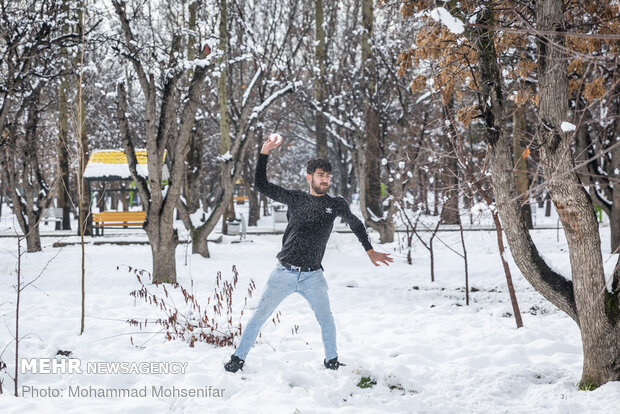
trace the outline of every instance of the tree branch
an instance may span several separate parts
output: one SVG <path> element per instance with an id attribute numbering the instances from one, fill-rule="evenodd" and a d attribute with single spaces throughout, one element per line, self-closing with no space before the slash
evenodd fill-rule
<path id="1" fill-rule="evenodd" d="M 126 115 L 127 107 L 127 97 L 124 83 L 121 80 L 117 85 L 118 100 L 117 103 L 117 121 L 119 125 L 121 139 L 123 143 L 125 155 L 126 155 L 130 172 L 133 179 L 140 194 L 143 207 L 148 212 L 151 196 L 147 181 L 145 178 L 138 174 L 137 169 L 137 160 L 130 132 L 128 120 Z M 155 191 L 159 191 L 158 187 Z"/>

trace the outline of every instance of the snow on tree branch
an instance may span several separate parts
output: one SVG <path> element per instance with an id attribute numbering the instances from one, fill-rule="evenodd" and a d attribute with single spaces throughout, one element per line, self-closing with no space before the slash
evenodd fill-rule
<path id="1" fill-rule="evenodd" d="M 430 13 L 430 17 L 434 20 L 441 23 L 447 27 L 450 32 L 457 34 L 462 34 L 464 31 L 464 23 L 460 20 L 453 16 L 449 11 L 442 7 L 434 8 Z"/>
<path id="2" fill-rule="evenodd" d="M 254 76 L 243 95 L 242 100 L 242 107 L 245 107 L 248 98 L 257 81 L 260 77 L 264 69 L 263 65 L 260 65 L 256 72 Z"/>
<path id="3" fill-rule="evenodd" d="M 319 112 L 325 117 L 332 123 L 349 130 L 353 132 L 357 131 L 356 130 L 351 124 L 350 122 L 341 120 L 330 113 L 321 110 L 319 106 L 316 101 L 312 100 L 311 103 L 315 110 Z"/>
<path id="4" fill-rule="evenodd" d="M 287 86 L 279 90 L 274 93 L 269 97 L 260 105 L 254 108 L 249 118 L 251 120 L 258 117 L 261 113 L 265 110 L 276 100 L 285 94 L 294 90 L 294 84 L 290 82 Z"/>

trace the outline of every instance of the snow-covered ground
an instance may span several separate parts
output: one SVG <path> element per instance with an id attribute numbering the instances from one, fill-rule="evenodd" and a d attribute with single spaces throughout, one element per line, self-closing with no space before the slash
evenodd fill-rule
<path id="1" fill-rule="evenodd" d="M 0 374 L 5 391 L 0 400 L 1 413 L 94 412 L 151 413 L 166 412 L 239 413 L 464 413 L 553 413 L 614 412 L 620 404 L 620 382 L 609 383 L 592 392 L 577 391 L 582 361 L 579 332 L 573 321 L 542 298 L 523 278 L 510 260 L 514 281 L 525 327 L 516 329 L 493 231 L 466 232 L 472 303 L 465 307 L 463 260 L 441 243 L 460 251 L 459 232 L 442 232 L 436 237 L 436 282 L 430 283 L 429 254 L 418 241 L 414 247 L 414 265 L 408 265 L 396 242 L 380 246 L 374 233 L 375 249 L 395 254 L 393 266 L 374 268 L 353 233 L 333 233 L 323 262 L 337 329 L 340 360 L 348 365 L 337 371 L 328 371 L 322 366 L 323 351 L 319 328 L 310 309 L 301 296 L 293 294 L 282 303 L 279 325 L 267 322 L 242 371 L 232 375 L 222 368 L 234 349 L 198 343 L 193 348 L 180 341 L 167 341 L 153 323 L 142 329 L 128 325 L 125 320 L 161 317 L 157 309 L 129 295 L 141 285 L 127 267 L 151 270 L 150 248 L 145 245 L 86 245 L 86 323 L 84 335 L 80 335 L 80 246 L 51 247 L 60 237 L 44 237 L 42 252 L 22 256 L 22 273 L 26 283 L 42 273 L 39 279 L 23 292 L 21 304 L 21 358 L 55 358 L 58 350 L 69 351 L 82 362 L 187 362 L 185 374 L 22 374 L 18 384 L 36 392 L 59 390 L 61 397 L 12 396 L 13 383 L 5 371 Z M 243 294 L 251 278 L 259 289 L 249 301 L 241 322 L 247 322 L 271 270 L 281 242 L 281 235 L 249 235 L 247 243 L 233 244 L 234 237 L 225 237 L 221 244 L 210 244 L 211 260 L 187 254 L 183 244 L 176 249 L 178 281 L 188 289 L 192 279 L 196 298 L 204 303 L 212 291 L 218 270 L 228 279 L 234 264 L 241 275 L 234 305 L 236 318 L 243 305 Z M 11 374 L 14 368 L 13 342 L 15 301 L 16 238 L 0 238 L 0 350 Z M 531 232 L 541 251 L 553 268 L 568 276 L 569 267 L 566 243 L 561 233 L 558 241 L 554 228 Z M 85 389 L 148 389 L 147 396 L 130 398 L 84 398 L 67 395 L 79 385 Z M 152 387 L 184 389 L 224 389 L 222 397 L 159 397 L 152 395 Z M 609 227 L 600 228 L 607 271 L 613 268 L 616 260 L 609 257 Z M 137 231 L 98 239 L 145 240 Z M 357 386 L 363 376 L 377 383 L 368 389 Z"/>

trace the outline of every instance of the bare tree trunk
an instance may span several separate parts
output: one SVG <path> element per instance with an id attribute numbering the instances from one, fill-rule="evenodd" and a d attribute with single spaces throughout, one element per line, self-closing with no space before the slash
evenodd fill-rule
<path id="1" fill-rule="evenodd" d="M 528 192 L 529 188 L 527 157 L 522 157 L 525 150 L 521 143 L 526 141 L 527 134 L 527 130 L 525 112 L 524 106 L 518 106 L 513 113 L 513 136 L 514 158 L 514 163 L 516 166 L 516 178 L 517 192 L 521 195 L 520 200 L 522 204 L 522 212 L 524 220 L 529 230 L 533 228 L 533 224 Z"/>
<path id="2" fill-rule="evenodd" d="M 252 188 L 249 193 L 248 198 L 249 203 L 248 226 L 257 226 L 258 221 L 260 217 L 260 199 L 256 191 Z"/>
<path id="3" fill-rule="evenodd" d="M 74 124 L 79 146 L 78 166 L 80 181 L 76 184 L 82 188 L 78 193 L 79 203 L 79 219 L 82 224 L 82 234 L 78 225 L 78 235 L 92 235 L 92 224 L 90 207 L 90 196 L 88 182 L 82 178 L 90 155 L 87 136 L 85 104 L 83 99 L 76 99 L 75 117 Z M 84 69 L 84 46 L 75 57 L 75 62 L 79 69 L 78 75 L 75 80 L 76 90 L 79 94 L 83 88 L 81 84 L 83 78 L 82 73 Z M 83 0 L 78 5 L 78 17 L 80 36 L 82 38 L 86 29 L 83 26 L 84 5 Z"/>
<path id="4" fill-rule="evenodd" d="M 614 252 L 620 250 L 620 188 L 614 184 L 613 189 L 612 202 L 610 208 L 610 212 L 609 216 L 610 220 L 611 244 L 611 251 Z M 615 138 L 620 136 L 620 86 L 616 82 L 615 95 L 615 117 L 614 121 L 615 126 L 614 134 Z M 620 147 L 615 147 L 612 151 L 612 165 L 611 172 L 617 181 L 620 176 Z"/>
<path id="5" fill-rule="evenodd" d="M 0 155 L 0 172 L 8 187 L 13 210 L 21 230 L 26 237 L 28 253 L 42 250 L 39 233 L 39 223 L 44 210 L 49 207 L 54 191 L 53 185 L 51 188 L 45 183 L 38 158 L 38 148 L 40 144 L 37 140 L 39 135 L 37 130 L 39 121 L 39 105 L 42 85 L 40 83 L 25 100 L 18 112 L 26 111 L 27 115 L 23 134 L 17 133 L 16 122 L 9 127 L 12 138 Z"/>
<path id="6" fill-rule="evenodd" d="M 608 293 L 605 284 L 598 226 L 591 200 L 579 181 L 575 172 L 571 149 L 571 134 L 563 131 L 561 125 L 568 117 L 568 99 L 567 62 L 563 36 L 543 35 L 538 36 L 539 114 L 540 119 L 536 138 L 546 183 L 563 225 L 569 248 L 572 276 L 572 281 L 553 271 L 539 255 L 523 219 L 513 171 L 512 143 L 504 130 L 505 120 L 505 103 L 500 72 L 494 45 L 494 34 L 481 26 L 471 32 L 478 56 L 481 110 L 486 129 L 489 148 L 489 162 L 497 204 L 513 258 L 526 279 L 545 297 L 575 320 L 581 330 L 584 358 L 581 385 L 589 388 L 620 379 L 620 318 L 617 293 Z M 565 31 L 562 0 L 543 0 L 535 4 L 537 29 L 545 34 Z M 487 27 L 495 25 L 492 6 L 488 2 L 476 21 Z"/>
<path id="7" fill-rule="evenodd" d="M 539 115 L 541 120 L 538 126 L 537 139 L 541 149 L 541 161 L 551 197 L 561 220 L 568 243 L 578 320 L 581 332 L 584 355 L 584 362 L 581 384 L 593 384 L 597 386 L 610 381 L 620 380 L 620 316 L 618 308 L 618 296 L 607 291 L 605 281 L 598 225 L 591 199 L 581 184 L 575 171 L 571 149 L 572 133 L 563 132 L 561 125 L 568 115 L 568 88 L 567 61 L 563 35 L 538 39 L 539 55 L 538 71 L 539 77 Z M 565 30 L 563 0 L 544 0 L 536 3 L 536 23 L 539 30 L 556 32 Z"/>
<path id="8" fill-rule="evenodd" d="M 464 239 L 464 235 L 462 223 L 463 222 L 459 221 L 459 226 L 461 243 L 463 250 L 463 255 L 462 255 L 464 262 L 465 284 L 465 290 L 466 306 L 469 306 L 469 280 L 468 265 L 468 261 L 466 245 Z"/>
<path id="9" fill-rule="evenodd" d="M 0 175 L 0 219 L 2 216 L 2 208 L 4 201 L 4 190 L 5 186 L 4 184 L 4 180 L 1 174 Z"/>
<path id="10" fill-rule="evenodd" d="M 611 240 L 610 244 L 612 252 L 618 252 L 620 248 L 620 188 L 614 188 L 612 202 L 610 218 L 610 236 Z"/>
<path id="11" fill-rule="evenodd" d="M 509 293 L 517 327 L 518 328 L 523 327 L 522 319 L 512 280 L 512 277 L 509 265 L 506 259 L 503 238 L 503 232 L 498 213 L 496 210 L 492 211 L 492 215 L 496 229 L 496 234 L 500 256 L 506 279 Z"/>
<path id="12" fill-rule="evenodd" d="M 221 169 L 221 179 L 224 187 L 230 173 L 230 161 L 226 156 L 230 150 L 230 124 L 228 112 L 228 94 L 227 81 L 228 37 L 227 0 L 220 0 L 219 46 L 220 50 L 223 54 L 218 63 L 219 67 L 220 75 L 218 79 L 218 104 L 220 119 L 220 153 L 224 158 Z M 232 198 L 229 202 L 227 199 L 227 205 L 222 218 L 222 234 L 228 234 L 227 220 L 234 217 L 234 206 Z"/>
<path id="13" fill-rule="evenodd" d="M 269 210 L 269 206 L 267 197 L 261 194 L 260 196 L 261 204 L 263 207 L 263 216 L 269 216 L 270 214 Z"/>
<path id="14" fill-rule="evenodd" d="M 184 191 L 187 204 L 191 211 L 195 211 L 199 209 L 200 205 L 200 184 L 202 173 L 202 162 L 203 158 L 202 141 L 197 133 L 197 126 L 193 125 L 192 129 L 187 157 L 187 165 Z M 190 1 L 188 8 L 189 13 L 188 26 L 190 33 L 196 32 L 197 28 L 197 8 L 200 1 Z M 191 61 L 195 59 L 195 35 L 188 36 L 187 49 L 188 60 Z M 189 76 L 185 79 L 189 80 Z"/>
<path id="15" fill-rule="evenodd" d="M 435 265 L 434 254 L 433 241 L 437 234 L 440 225 L 440 221 L 438 221 L 435 227 L 432 232 L 431 236 L 427 244 L 418 233 L 416 229 L 418 220 L 412 228 L 413 233 L 427 250 L 429 251 L 430 257 L 430 268 L 431 282 L 435 282 Z"/>
<path id="16" fill-rule="evenodd" d="M 314 98 L 320 110 L 315 110 L 316 155 L 320 158 L 327 158 L 327 135 L 326 120 L 324 116 L 321 112 L 325 110 L 325 97 L 326 93 L 325 78 L 325 62 L 326 54 L 324 22 L 323 0 L 315 0 L 315 56 L 314 60 L 315 68 L 319 70 L 314 72 Z"/>
<path id="17" fill-rule="evenodd" d="M 37 252 L 41 251 L 41 243 L 39 229 L 39 225 L 34 225 L 30 227 L 30 231 L 26 234 L 27 250 L 29 252 Z M 31 218 L 35 219 L 34 217 Z"/>
<path id="18" fill-rule="evenodd" d="M 88 159 L 88 143 L 86 135 L 86 120 L 84 99 L 83 95 L 84 89 L 85 52 L 86 44 L 86 0 L 80 0 L 77 6 L 78 11 L 77 18 L 80 37 L 80 45 L 79 52 L 76 57 L 76 66 L 78 69 L 76 79 L 76 96 L 75 100 L 76 106 L 74 114 L 74 130 L 78 146 L 78 180 L 79 216 L 78 233 L 80 237 L 81 257 L 81 307 L 80 336 L 85 331 L 85 297 L 86 283 L 85 279 L 86 275 L 86 256 L 84 238 L 85 234 L 92 234 L 92 223 L 90 219 L 90 182 L 84 179 L 84 173 Z"/>
<path id="19" fill-rule="evenodd" d="M 430 187 L 428 177 L 428 173 L 422 169 L 418 168 L 417 170 L 418 174 L 418 178 L 419 198 L 415 201 L 422 202 L 424 209 L 424 214 L 427 215 L 431 214 L 429 206 L 428 199 Z"/>
<path id="20" fill-rule="evenodd" d="M 441 215 L 441 223 L 446 224 L 459 224 L 460 220 L 459 204 L 458 169 L 457 157 L 454 149 L 449 139 L 445 139 L 445 153 L 442 158 L 443 164 L 443 168 L 442 181 L 444 188 L 442 192 L 444 201 L 442 204 Z M 443 110 L 450 114 L 446 119 L 453 119 L 452 115 L 454 103 L 454 99 L 452 95 L 446 105 L 443 105 Z"/>
<path id="21" fill-rule="evenodd" d="M 57 145 L 58 162 L 57 163 L 57 175 L 59 183 L 57 187 L 57 207 L 63 209 L 62 223 L 56 222 L 56 229 L 71 230 L 70 211 L 70 201 L 69 190 L 70 186 L 69 179 L 69 161 L 68 138 L 68 83 L 67 75 L 63 75 L 60 82 L 58 94 L 58 108 L 59 130 Z M 63 62 L 63 66 L 66 71 L 69 67 L 69 57 L 66 48 L 62 48 L 61 55 Z M 63 12 L 68 14 L 69 10 L 69 4 L 67 0 L 63 0 Z M 70 30 L 69 25 L 65 23 L 61 32 L 66 35 Z"/>
<path id="22" fill-rule="evenodd" d="M 223 214 L 222 215 L 222 234 L 228 234 L 228 221 L 236 218 L 235 212 L 234 201 L 232 197 L 230 197 L 230 198 L 226 203 L 226 207 Z"/>
<path id="23" fill-rule="evenodd" d="M 260 218 L 260 199 L 258 189 L 257 191 L 253 182 L 254 180 L 253 174 L 256 163 L 246 162 L 244 172 L 245 177 L 243 182 L 246 186 L 246 193 L 248 197 L 249 208 L 248 211 L 248 221 L 247 219 L 248 226 L 257 226 L 258 221 Z M 260 142 L 261 133 L 257 133 L 257 143 Z M 253 154 L 255 149 L 251 146 L 249 152 Z"/>
<path id="24" fill-rule="evenodd" d="M 610 223 L 611 249 L 612 253 L 620 249 L 620 196 L 616 184 L 620 176 L 620 147 L 615 146 L 616 137 L 620 136 L 620 84 L 615 81 L 615 87 L 610 93 L 611 106 L 606 119 L 613 120 L 608 125 L 600 130 L 591 126 L 598 123 L 593 121 L 591 111 L 592 105 L 587 106 L 580 99 L 576 99 L 576 116 L 579 120 L 576 133 L 575 154 L 575 162 L 580 164 L 585 162 L 586 166 L 579 171 L 579 177 L 582 182 L 589 187 L 589 193 L 592 199 L 594 206 L 600 208 L 609 218 Z M 610 150 L 610 156 L 598 158 L 598 154 L 606 150 Z M 601 169 L 607 173 L 601 173 Z"/>
<path id="25" fill-rule="evenodd" d="M 200 228 L 191 230 L 192 248 L 192 254 L 198 254 L 205 258 L 209 258 L 210 256 L 207 239 L 208 235 L 203 229 Z"/>
<path id="26" fill-rule="evenodd" d="M 351 191 L 349 175 L 350 165 L 350 161 L 348 162 L 349 157 L 349 153 L 345 147 L 339 142 L 334 142 L 336 152 L 336 156 L 338 160 L 338 166 L 337 171 L 339 179 L 338 178 L 339 184 L 338 193 L 348 201 L 350 202 L 351 198 Z"/>
<path id="27" fill-rule="evenodd" d="M 500 216 L 513 258 L 526 279 L 546 298 L 577 321 L 577 313 L 574 300 L 572 283 L 552 270 L 541 257 L 522 218 L 521 208 L 517 193 L 515 176 L 512 170 L 513 161 L 512 144 L 504 128 L 506 115 L 502 83 L 494 43 L 493 33 L 484 29 L 472 31 L 478 57 L 478 68 L 481 80 L 480 97 L 482 115 L 487 133 L 489 160 L 494 193 Z M 478 17 L 477 23 L 491 25 L 495 24 L 491 7 L 487 4 L 485 10 Z"/>
<path id="28" fill-rule="evenodd" d="M 123 211 L 129 211 L 130 209 L 129 200 L 129 196 L 130 192 L 128 191 L 122 191 L 120 194 L 120 199 Z M 129 186 L 131 182 L 125 181 L 121 183 L 120 182 L 120 187 L 124 190 L 129 190 Z"/>
<path id="29" fill-rule="evenodd" d="M 172 227 L 172 216 L 168 217 L 162 217 L 159 224 L 149 223 L 146 230 L 149 234 L 149 243 L 152 250 L 153 272 L 153 279 L 154 283 L 172 283 L 176 282 L 176 264 L 175 253 L 178 242 L 177 233 Z"/>
<path id="30" fill-rule="evenodd" d="M 440 192 L 438 182 L 439 184 L 439 174 L 435 173 L 432 174 L 433 182 L 432 184 L 434 200 L 433 203 L 433 211 L 432 215 L 435 216 L 439 215 L 438 207 L 440 203 Z"/>
<path id="31" fill-rule="evenodd" d="M 362 52 L 362 71 L 366 85 L 364 104 L 365 128 L 364 133 L 365 151 L 363 156 L 364 162 L 363 168 L 366 174 L 357 175 L 365 178 L 364 192 L 360 191 L 360 198 L 364 197 L 362 213 L 367 225 L 379 231 L 381 243 L 394 241 L 394 226 L 391 214 L 384 215 L 382 203 L 381 184 L 381 156 L 383 152 L 381 147 L 383 134 L 380 123 L 380 115 L 377 109 L 376 96 L 376 72 L 375 61 L 372 43 L 373 39 L 374 13 L 373 0 L 363 0 L 362 7 L 362 23 L 363 29 L 361 42 Z"/>

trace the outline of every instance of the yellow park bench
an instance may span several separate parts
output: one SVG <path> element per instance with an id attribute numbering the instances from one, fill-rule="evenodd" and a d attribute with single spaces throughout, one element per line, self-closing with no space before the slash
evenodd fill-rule
<path id="1" fill-rule="evenodd" d="M 93 213 L 93 228 L 95 232 L 95 236 L 103 235 L 104 228 L 142 228 L 145 218 L 145 211 L 105 211 L 98 213 Z"/>

